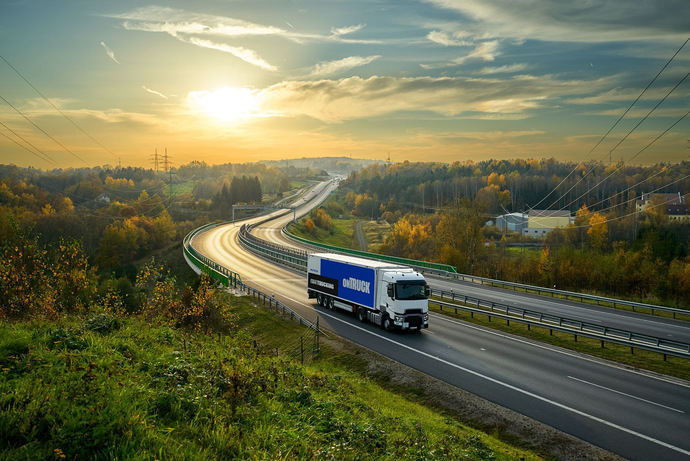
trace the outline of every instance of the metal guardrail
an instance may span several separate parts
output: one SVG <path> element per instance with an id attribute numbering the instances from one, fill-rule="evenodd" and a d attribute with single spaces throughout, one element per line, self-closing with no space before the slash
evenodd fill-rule
<path id="1" fill-rule="evenodd" d="M 684 314 L 690 316 L 690 310 L 650 304 L 601 296 L 563 290 L 553 289 L 532 285 L 505 281 L 459 273 L 451 265 L 452 271 L 431 267 L 434 263 L 392 257 L 338 247 L 308 240 L 291 233 L 284 227 L 281 232 L 289 238 L 314 248 L 323 248 L 342 253 L 353 254 L 372 259 L 400 262 L 416 269 L 424 273 L 437 275 L 441 277 L 506 289 L 521 290 L 525 292 L 533 292 L 538 295 L 549 295 L 553 297 L 561 297 L 566 300 L 578 300 L 582 302 L 588 301 L 600 306 L 608 307 L 627 306 L 633 310 L 640 309 L 651 312 L 651 315 L 655 315 L 656 311 L 670 312 L 675 320 L 677 314 Z M 427 265 L 419 265 L 420 262 Z M 404 261 L 413 261 L 411 263 Z"/>
<path id="2" fill-rule="evenodd" d="M 418 269 L 431 269 L 439 271 L 445 271 L 451 273 L 457 273 L 455 267 L 449 265 L 405 258 L 387 255 L 373 253 L 357 250 L 339 247 L 308 240 L 290 233 L 286 227 L 281 230 L 287 237 L 304 244 L 319 248 L 366 258 L 401 264 Z"/>
<path id="3" fill-rule="evenodd" d="M 438 305 L 442 312 L 444 307 L 454 309 L 456 314 L 459 310 L 467 311 L 473 314 L 480 314 L 503 319 L 508 322 L 513 321 L 525 324 L 563 332 L 599 340 L 607 342 L 650 351 L 662 354 L 686 358 L 690 358 L 690 343 L 671 340 L 605 326 L 517 307 L 469 296 L 459 295 L 440 290 L 432 290 L 432 294 L 447 299 L 451 297 L 454 302 L 430 299 L 430 303 Z M 463 304 L 455 304 L 459 302 Z"/>
<path id="4" fill-rule="evenodd" d="M 683 309 L 624 300 L 570 291 L 547 288 L 531 285 L 486 278 L 464 274 L 459 274 L 448 273 L 441 271 L 434 271 L 426 270 L 423 272 L 436 274 L 442 277 L 455 279 L 461 281 L 476 283 L 489 286 L 498 287 L 515 291 L 521 290 L 525 292 L 533 292 L 538 295 L 549 295 L 552 297 L 561 297 L 566 300 L 578 300 L 581 302 L 588 301 L 593 302 L 597 305 L 607 307 L 607 304 L 614 308 L 618 306 L 624 306 L 631 307 L 634 312 L 637 309 L 649 310 L 653 316 L 657 310 L 672 313 L 672 316 L 675 320 L 677 314 L 684 314 L 690 316 L 690 311 Z"/>
<path id="5" fill-rule="evenodd" d="M 690 358 L 690 344 L 592 323 L 494 302 L 442 290 L 432 290 L 432 294 L 454 302 L 430 299 L 430 303 L 439 305 L 442 311 L 444 307 L 454 309 L 456 313 L 460 310 L 468 311 L 472 314 L 481 314 L 506 320 L 507 322 L 514 321 L 525 324 L 563 332 L 599 340 L 610 343 L 622 345 L 627 347 L 647 350 L 662 354 L 686 358 Z M 251 226 L 243 227 L 240 232 L 240 241 L 251 251 L 276 262 L 303 270 L 306 266 L 306 251 L 288 248 L 262 240 L 250 234 Z M 454 304 L 460 301 L 464 304 Z"/>
<path id="6" fill-rule="evenodd" d="M 265 241 L 255 236 L 250 233 L 252 226 L 243 225 L 240 229 L 238 236 L 241 245 L 251 252 L 259 256 L 300 271 L 305 273 L 307 269 L 307 252 L 305 251 L 285 247 Z"/>
<path id="7" fill-rule="evenodd" d="M 255 297 L 264 304 L 268 303 L 269 307 L 273 309 L 284 316 L 288 316 L 292 320 L 299 321 L 300 325 L 304 325 L 318 333 L 320 332 L 317 319 L 316 325 L 300 315 L 283 303 L 261 291 L 242 282 L 241 278 L 239 274 L 219 264 L 198 252 L 191 244 L 193 237 L 205 230 L 219 225 L 224 223 L 212 223 L 198 228 L 186 235 L 183 240 L 183 251 L 189 262 L 203 272 L 208 274 L 226 287 L 231 286 Z"/>

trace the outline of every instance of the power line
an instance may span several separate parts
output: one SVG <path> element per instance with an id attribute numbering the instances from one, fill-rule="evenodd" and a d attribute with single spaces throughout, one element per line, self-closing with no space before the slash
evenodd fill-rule
<path id="1" fill-rule="evenodd" d="M 690 175 L 686 175 L 669 183 L 663 185 L 647 193 L 651 194 L 655 193 L 665 188 L 690 178 Z M 605 212 L 629 203 L 638 199 L 638 197 L 636 196 L 632 198 L 618 204 L 614 205 L 598 210 L 592 210 L 598 212 Z"/>
<path id="2" fill-rule="evenodd" d="M 91 135 L 58 107 L 37 88 L 4 57 L 0 54 L 0 58 L 22 79 L 37 93 L 67 120 L 100 147 L 112 155 L 117 158 L 116 154 L 109 149 Z"/>
<path id="3" fill-rule="evenodd" d="M 12 108 L 37 129 L 43 133 L 61 147 L 66 151 L 73 155 L 75 157 L 83 162 L 88 166 L 87 162 L 79 156 L 66 147 L 59 141 L 52 136 L 40 127 L 21 111 L 13 105 L 6 99 L 0 94 L 0 99 L 1 99 Z"/>
<path id="4" fill-rule="evenodd" d="M 602 137 L 597 143 L 588 153 L 589 156 L 592 152 L 596 149 L 632 108 L 639 100 L 675 58 L 678 54 L 690 40 L 690 37 L 683 43 L 673 55 L 664 65 L 638 96 L 630 105 L 624 112 L 616 121 L 613 125 Z"/>
<path id="5" fill-rule="evenodd" d="M 642 213 L 650 209 L 656 208 L 661 206 L 666 205 L 676 200 L 675 197 L 674 199 L 668 200 L 656 205 L 649 206 L 644 210 L 637 211 L 624 215 L 608 219 L 602 222 L 596 224 L 602 224 L 623 219 L 627 217 Z M 565 229 L 572 229 L 590 227 L 590 223 L 586 225 L 573 226 L 569 226 Z M 681 197 L 685 198 L 690 197 L 690 194 L 686 194 Z"/>
<path id="6" fill-rule="evenodd" d="M 39 149 L 12 129 L 0 121 L 0 125 L 1 125 L 32 148 L 37 152 L 35 152 L 25 146 L 22 145 L 15 140 L 9 137 L 3 133 L 4 136 L 30 152 L 35 155 L 42 159 L 50 162 L 54 164 L 57 163 L 44 152 Z M 41 157 L 42 154 L 45 157 Z M 37 154 L 40 153 L 41 155 Z"/>
<path id="7" fill-rule="evenodd" d="M 619 195 L 623 194 L 628 191 L 653 178 L 666 171 L 667 169 L 666 167 L 662 167 L 658 172 L 631 186 L 607 198 L 593 204 L 589 205 L 590 207 L 594 207 L 605 202 L 614 198 Z"/>
<path id="8" fill-rule="evenodd" d="M 690 112 L 688 111 L 665 130 L 644 147 L 632 156 L 628 161 L 632 160 L 638 156 L 662 137 L 685 118 Z M 600 181 L 595 185 L 591 187 L 581 195 L 563 207 L 567 209 L 571 205 L 579 200 L 584 196 L 600 185 L 610 177 L 621 169 L 623 165 L 621 164 L 616 167 L 610 174 Z M 549 206 L 553 206 L 556 202 L 554 202 Z M 558 200 L 563 197 L 562 195 Z"/>
<path id="9" fill-rule="evenodd" d="M 605 139 L 646 92 L 675 58 L 690 40 L 690 36 L 676 51 L 647 85 L 637 97 L 595 145 L 595 146 L 591 148 L 587 155 L 590 155 Z M 527 210 L 528 213 L 539 205 L 562 185 L 577 169 L 579 165 L 578 165 L 562 180 L 545 196 L 536 204 Z M 585 178 L 589 173 L 589 172 L 584 176 L 564 194 L 559 197 L 554 203 L 557 202 Z M 547 209 L 554 205 L 552 204 Z"/>
<path id="10" fill-rule="evenodd" d="M 653 107 L 624 137 L 609 151 L 609 155 L 619 147 L 629 136 L 636 129 L 666 100 L 687 78 L 690 74 L 690 73 L 686 73 L 684 77 Z"/>

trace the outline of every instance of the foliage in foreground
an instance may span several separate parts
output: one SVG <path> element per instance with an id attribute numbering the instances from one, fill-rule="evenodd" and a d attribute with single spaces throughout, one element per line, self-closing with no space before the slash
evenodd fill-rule
<path id="1" fill-rule="evenodd" d="M 408 402 L 355 373 L 330 362 L 326 374 L 317 363 L 304 368 L 256 344 L 247 329 L 235 328 L 231 335 L 204 335 L 172 327 L 168 324 L 103 313 L 48 322 L 26 322 L 0 325 L 0 459 L 94 458 L 187 459 L 257 459 L 318 458 L 347 459 L 508 459 L 532 455 L 516 450 L 419 405 Z M 237 304 L 256 308 L 242 299 Z"/>

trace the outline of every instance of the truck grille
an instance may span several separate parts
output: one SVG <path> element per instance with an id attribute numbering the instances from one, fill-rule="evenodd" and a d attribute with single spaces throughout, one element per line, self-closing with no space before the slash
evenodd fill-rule
<path id="1" fill-rule="evenodd" d="M 405 314 L 422 314 L 422 309 L 409 309 L 405 311 Z"/>
<path id="2" fill-rule="evenodd" d="M 415 316 L 406 317 L 405 319 L 411 328 L 415 328 L 423 326 L 422 325 L 422 317 L 420 316 L 415 315 Z"/>

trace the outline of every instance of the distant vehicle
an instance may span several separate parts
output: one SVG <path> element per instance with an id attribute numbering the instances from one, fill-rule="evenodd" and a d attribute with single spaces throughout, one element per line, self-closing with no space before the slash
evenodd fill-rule
<path id="1" fill-rule="evenodd" d="M 428 327 L 428 300 L 430 289 L 423 276 L 409 267 L 385 262 L 330 253 L 317 253 L 308 255 L 308 279 L 307 292 L 310 299 L 316 298 L 319 305 L 332 309 L 338 308 L 355 314 L 360 321 L 369 321 L 387 330 L 420 330 Z"/>

